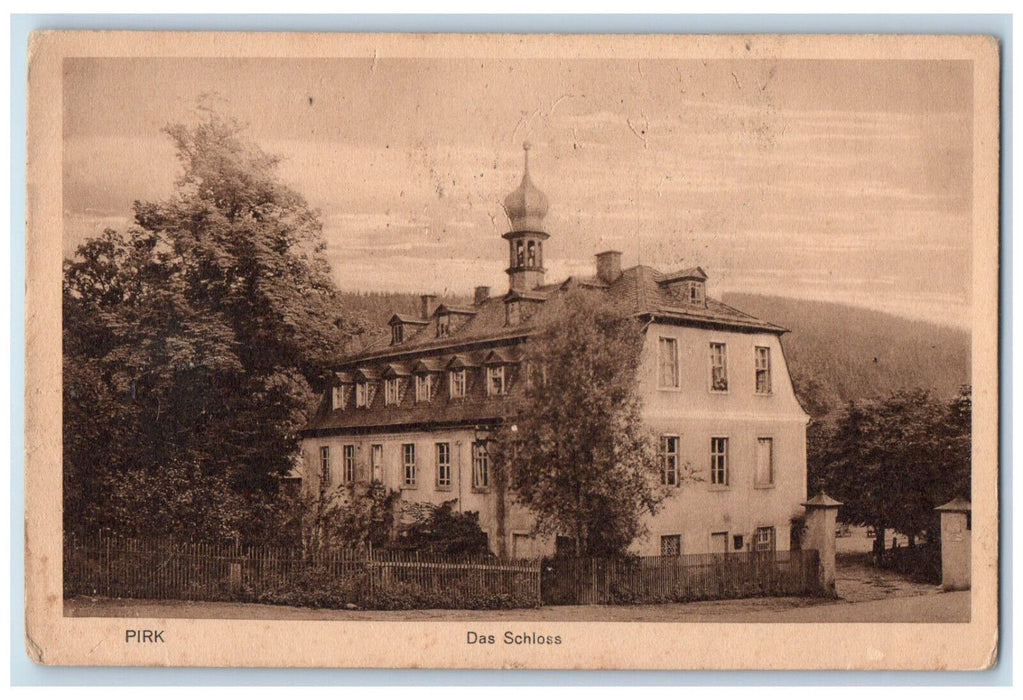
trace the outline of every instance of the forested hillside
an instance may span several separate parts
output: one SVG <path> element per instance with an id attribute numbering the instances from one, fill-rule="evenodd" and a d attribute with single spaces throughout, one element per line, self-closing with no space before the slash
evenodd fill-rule
<path id="1" fill-rule="evenodd" d="M 922 388 L 943 399 L 953 397 L 961 385 L 970 384 L 970 338 L 966 331 L 845 305 L 748 294 L 726 294 L 722 301 L 741 310 L 791 329 L 782 341 L 798 395 L 806 410 L 816 416 L 824 415 L 850 400 L 887 395 L 896 390 Z"/>

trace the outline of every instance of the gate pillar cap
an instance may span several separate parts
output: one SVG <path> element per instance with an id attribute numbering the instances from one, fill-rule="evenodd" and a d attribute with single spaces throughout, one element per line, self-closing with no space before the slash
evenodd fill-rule
<path id="1" fill-rule="evenodd" d="M 956 496 L 952 501 L 951 501 L 935 508 L 936 511 L 945 512 L 971 512 L 971 502 Z"/>
<path id="2" fill-rule="evenodd" d="M 844 504 L 828 496 L 825 492 L 821 491 L 815 496 L 806 502 L 800 504 L 807 508 L 838 508 Z"/>

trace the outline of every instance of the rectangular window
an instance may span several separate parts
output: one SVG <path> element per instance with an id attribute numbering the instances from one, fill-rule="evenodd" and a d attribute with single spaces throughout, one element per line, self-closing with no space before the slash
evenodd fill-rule
<path id="1" fill-rule="evenodd" d="M 679 388 L 679 369 L 678 342 L 675 338 L 660 337 L 658 345 L 659 359 L 659 375 L 658 386 L 661 388 Z"/>
<path id="2" fill-rule="evenodd" d="M 755 382 L 757 394 L 772 394 L 770 354 L 770 347 L 755 347 Z"/>
<path id="3" fill-rule="evenodd" d="M 673 436 L 665 435 L 661 437 L 660 453 L 661 469 L 661 482 L 666 485 L 673 486 L 679 485 L 678 463 L 679 457 L 679 436 Z"/>
<path id="4" fill-rule="evenodd" d="M 396 376 L 385 380 L 385 405 L 397 405 L 399 401 L 399 380 Z"/>
<path id="5" fill-rule="evenodd" d="M 444 337 L 450 335 L 450 316 L 446 313 L 441 315 L 437 316 L 437 337 Z"/>
<path id="6" fill-rule="evenodd" d="M 331 393 L 331 406 L 332 410 L 338 410 L 343 408 L 343 388 L 340 386 L 333 386 Z"/>
<path id="7" fill-rule="evenodd" d="M 403 340 L 403 325 L 400 323 L 395 323 L 392 327 L 392 345 L 402 344 Z"/>
<path id="8" fill-rule="evenodd" d="M 319 448 L 320 462 L 320 474 L 321 482 L 324 486 L 330 483 L 330 453 L 329 446 L 322 446 Z"/>
<path id="9" fill-rule="evenodd" d="M 368 384 L 365 382 L 358 382 L 356 385 L 356 407 L 366 407 L 368 403 Z"/>
<path id="10" fill-rule="evenodd" d="M 371 470 L 372 480 L 375 482 L 382 483 L 383 471 L 383 444 L 375 444 L 371 446 Z"/>
<path id="11" fill-rule="evenodd" d="M 355 481 L 356 477 L 356 468 L 355 445 L 348 444 L 343 446 L 343 478 L 346 483 L 351 483 Z"/>
<path id="12" fill-rule="evenodd" d="M 756 469 L 755 476 L 755 486 L 769 486 L 774 484 L 773 455 L 773 439 L 761 437 L 757 441 Z"/>
<path id="13" fill-rule="evenodd" d="M 445 442 L 443 443 L 436 443 L 436 484 L 438 488 L 446 489 L 451 487 L 451 472 L 450 443 Z"/>
<path id="14" fill-rule="evenodd" d="M 487 392 L 489 396 L 495 396 L 505 394 L 505 370 L 504 366 L 487 367 Z"/>
<path id="15" fill-rule="evenodd" d="M 710 348 L 711 370 L 711 390 L 724 392 L 728 390 L 727 364 L 727 356 L 726 345 L 723 343 L 711 343 Z"/>
<path id="16" fill-rule="evenodd" d="M 725 486 L 729 484 L 728 453 L 728 438 L 724 437 L 713 437 L 711 440 L 711 483 L 715 485 L 720 485 Z"/>
<path id="17" fill-rule="evenodd" d="M 432 384 L 432 375 L 425 374 L 415 376 L 415 396 L 416 402 L 427 402 L 431 400 Z"/>
<path id="18" fill-rule="evenodd" d="M 416 485 L 416 472 L 415 449 L 415 444 L 408 443 L 402 445 L 403 479 L 404 486 L 410 487 Z"/>
<path id="19" fill-rule="evenodd" d="M 673 534 L 661 536 L 660 543 L 660 553 L 662 557 L 666 557 L 671 556 L 676 557 L 681 555 L 681 534 Z"/>
<path id="20" fill-rule="evenodd" d="M 466 391 L 466 373 L 464 369 L 458 369 L 449 372 L 449 380 L 450 394 L 451 398 L 461 398 L 465 397 Z"/>
<path id="21" fill-rule="evenodd" d="M 775 527 L 758 527 L 755 531 L 752 546 L 753 551 L 760 552 L 774 552 L 776 548 Z"/>
<path id="22" fill-rule="evenodd" d="M 477 441 L 473 443 L 472 450 L 473 476 L 473 488 L 480 489 L 485 489 L 489 487 L 489 457 L 485 441 Z"/>

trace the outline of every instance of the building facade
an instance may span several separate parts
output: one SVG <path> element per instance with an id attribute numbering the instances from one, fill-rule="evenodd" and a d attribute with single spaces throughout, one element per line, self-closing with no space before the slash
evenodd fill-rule
<path id="1" fill-rule="evenodd" d="M 578 286 L 630 305 L 645 336 L 637 382 L 644 420 L 659 438 L 661 480 L 671 494 L 646 524 L 650 535 L 631 546 L 637 554 L 652 555 L 782 549 L 798 546 L 798 522 L 806 492 L 806 414 L 796 400 L 780 340 L 785 329 L 744 313 L 706 296 L 707 274 L 699 267 L 665 273 L 644 265 L 623 269 L 619 251 L 597 254 L 594 276 L 546 282 L 543 245 L 550 235 L 543 229 L 549 201 L 530 178 L 527 146 L 524 178 L 503 203 L 511 225 L 504 237 L 509 246 L 508 292 L 494 297 L 487 287 L 477 287 L 471 306 L 438 305 L 434 296 L 423 295 L 418 316 L 392 316 L 390 343 L 340 359 L 333 386 L 325 392 L 318 411 L 302 432 L 303 487 L 319 491 L 342 484 L 375 481 L 401 492 L 402 501 L 439 503 L 454 500 L 458 510 L 478 512 L 492 551 L 501 556 L 520 558 L 552 553 L 558 543 L 532 536 L 533 516 L 495 481 L 487 449 L 488 437 L 523 391 L 525 345 L 534 329 L 535 314 L 556 296 Z"/>

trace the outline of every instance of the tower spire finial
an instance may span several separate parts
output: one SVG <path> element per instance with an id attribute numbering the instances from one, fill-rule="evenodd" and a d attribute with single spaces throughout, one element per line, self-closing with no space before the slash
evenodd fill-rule
<path id="1" fill-rule="evenodd" d="M 524 174 L 528 174 L 529 158 L 529 152 L 531 148 L 531 144 L 528 140 L 523 142 L 524 158 Z"/>

